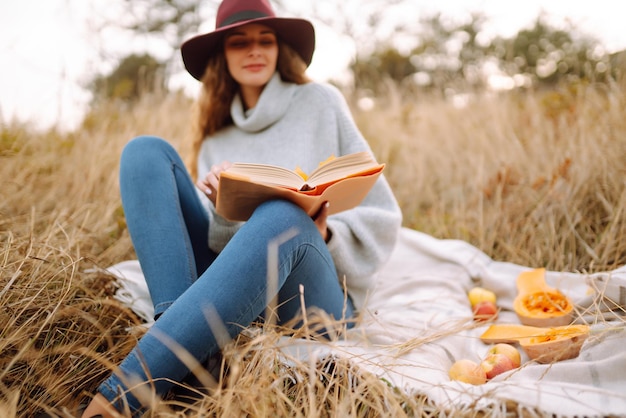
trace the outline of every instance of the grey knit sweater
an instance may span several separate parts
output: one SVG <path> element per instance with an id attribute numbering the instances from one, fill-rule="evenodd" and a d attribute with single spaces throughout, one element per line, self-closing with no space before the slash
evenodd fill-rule
<path id="1" fill-rule="evenodd" d="M 231 112 L 234 124 L 220 131 L 203 142 L 198 161 L 198 175 L 203 178 L 213 165 L 225 161 L 267 163 L 294 169 L 299 166 L 306 172 L 310 172 L 322 161 L 333 155 L 338 156 L 371 149 L 354 123 L 344 98 L 338 90 L 330 85 L 313 82 L 301 85 L 283 82 L 276 73 L 265 88 L 255 108 L 245 111 L 238 95 L 232 103 Z M 402 218 L 400 209 L 385 178 L 381 176 L 362 204 L 356 208 L 333 215 L 328 218 L 328 226 L 332 234 L 328 247 L 335 263 L 340 280 L 345 278 L 349 292 L 357 308 L 362 306 L 371 287 L 373 274 L 388 258 L 395 244 Z M 216 214 L 213 205 L 203 195 L 211 220 L 209 235 L 209 247 L 215 251 L 220 252 L 242 224 L 228 221 Z"/>

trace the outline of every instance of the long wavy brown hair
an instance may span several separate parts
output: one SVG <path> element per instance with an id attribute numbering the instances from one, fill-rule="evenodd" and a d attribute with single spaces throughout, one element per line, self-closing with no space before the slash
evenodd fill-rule
<path id="1" fill-rule="evenodd" d="M 187 142 L 187 148 L 184 152 L 186 165 L 194 181 L 198 178 L 197 161 L 202 142 L 221 129 L 233 123 L 230 113 L 231 102 L 239 90 L 239 86 L 228 71 L 223 48 L 209 59 L 203 76 L 200 94 L 193 107 L 192 120 L 190 138 Z M 307 67 L 298 53 L 279 39 L 278 42 L 279 50 L 277 64 L 277 69 L 283 81 L 292 82 L 296 84 L 304 84 L 310 81 L 305 72 Z"/>

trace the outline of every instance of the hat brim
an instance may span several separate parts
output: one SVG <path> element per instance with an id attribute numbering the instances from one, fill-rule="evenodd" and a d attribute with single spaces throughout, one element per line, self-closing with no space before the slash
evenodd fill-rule
<path id="1" fill-rule="evenodd" d="M 278 37 L 293 48 L 301 57 L 308 67 L 311 63 L 315 47 L 315 34 L 313 25 L 309 21 L 302 19 L 292 18 L 266 17 L 237 22 L 220 28 L 212 32 L 196 36 L 184 42 L 181 46 L 181 52 L 184 65 L 187 71 L 197 80 L 201 80 L 209 59 L 220 47 L 224 35 L 228 30 L 251 23 L 257 23 L 265 25 L 276 31 Z"/>

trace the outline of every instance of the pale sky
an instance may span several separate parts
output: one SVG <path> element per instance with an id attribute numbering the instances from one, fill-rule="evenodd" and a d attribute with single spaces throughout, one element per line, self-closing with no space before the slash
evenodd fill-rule
<path id="1" fill-rule="evenodd" d="M 94 71 L 103 69 L 98 49 L 105 45 L 119 51 L 127 46 L 141 49 L 141 38 L 133 42 L 93 32 L 94 24 L 102 13 L 115 13 L 115 0 L 0 0 L 0 57 L 2 76 L 0 80 L 0 120 L 16 119 L 32 122 L 36 127 L 47 127 L 58 122 L 65 127 L 73 127 L 82 119 L 84 108 L 90 97 L 80 85 L 92 77 Z M 445 16 L 461 18 L 472 12 L 481 12 L 491 19 L 486 28 L 490 35 L 512 36 L 521 28 L 530 25 L 542 10 L 557 21 L 568 19 L 582 31 L 598 38 L 610 52 L 626 48 L 626 32 L 624 25 L 626 2 L 619 0 L 528 0 L 522 1 L 500 0 L 441 0 L 435 1 L 415 0 L 405 9 L 392 10 L 400 17 L 415 16 L 414 21 L 422 14 L 429 14 L 439 11 Z M 355 51 L 355 47 L 349 39 L 339 37 L 329 29 L 317 24 L 317 49 L 309 73 L 315 80 L 340 79 Z M 173 82 L 179 85 L 195 88 L 195 81 L 183 72 Z M 293 0 L 295 12 L 306 14 L 308 3 L 301 0 Z M 210 31 L 212 22 L 207 22 L 205 29 Z"/>

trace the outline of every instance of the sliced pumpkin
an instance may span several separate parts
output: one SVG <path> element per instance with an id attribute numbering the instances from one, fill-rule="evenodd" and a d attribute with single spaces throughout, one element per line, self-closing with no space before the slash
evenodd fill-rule
<path id="1" fill-rule="evenodd" d="M 485 344 L 504 343 L 518 343 L 530 358 L 540 363 L 550 363 L 577 357 L 584 342 L 589 334 L 589 325 L 571 325 L 546 328 L 512 324 L 493 324 L 479 337 Z"/>
<path id="2" fill-rule="evenodd" d="M 567 325 L 571 323 L 573 319 L 573 304 L 569 298 L 557 289 L 552 287 L 548 286 L 545 280 L 545 268 L 541 268 L 521 273 L 518 277 L 516 282 L 518 293 L 514 301 L 513 307 L 521 323 L 525 325 L 540 327 L 550 327 Z"/>

